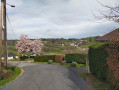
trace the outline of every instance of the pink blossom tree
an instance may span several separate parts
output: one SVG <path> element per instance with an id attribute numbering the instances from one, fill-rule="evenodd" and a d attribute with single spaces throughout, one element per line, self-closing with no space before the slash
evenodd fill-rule
<path id="1" fill-rule="evenodd" d="M 21 35 L 20 39 L 21 40 L 17 41 L 16 48 L 17 49 L 19 54 L 23 54 L 28 53 L 26 54 L 31 53 L 35 53 L 39 55 L 40 55 L 43 45 L 43 43 L 41 39 L 37 39 L 33 41 L 29 39 L 27 35 Z"/>
<path id="2" fill-rule="evenodd" d="M 43 44 L 41 39 L 37 39 L 33 41 L 32 44 L 34 44 L 30 46 L 32 46 L 31 50 L 35 53 L 38 53 L 36 54 L 40 55 L 42 48 L 44 44 Z"/>

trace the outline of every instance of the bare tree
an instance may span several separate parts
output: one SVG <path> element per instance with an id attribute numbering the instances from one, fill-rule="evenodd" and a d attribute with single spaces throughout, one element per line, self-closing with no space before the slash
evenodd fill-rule
<path id="1" fill-rule="evenodd" d="M 98 16 L 94 14 L 93 14 L 96 18 L 110 20 L 108 21 L 113 21 L 119 23 L 119 2 L 117 0 L 117 5 L 114 6 L 106 5 L 97 1 L 97 2 L 108 10 L 105 11 L 99 10 L 100 16 Z"/>

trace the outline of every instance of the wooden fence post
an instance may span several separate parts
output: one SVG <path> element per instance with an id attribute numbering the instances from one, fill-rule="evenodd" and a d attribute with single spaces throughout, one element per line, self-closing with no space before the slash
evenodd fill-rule
<path id="1" fill-rule="evenodd" d="M 89 61 L 87 57 L 86 59 L 86 72 L 89 73 L 90 73 Z"/>

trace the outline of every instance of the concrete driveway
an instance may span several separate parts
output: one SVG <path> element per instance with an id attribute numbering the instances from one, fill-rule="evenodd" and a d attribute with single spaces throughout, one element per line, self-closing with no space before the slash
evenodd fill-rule
<path id="1" fill-rule="evenodd" d="M 0 90 L 92 90 L 92 87 L 86 83 L 83 79 L 79 77 L 79 72 L 74 68 L 63 66 L 57 65 L 43 64 L 39 64 L 23 62 L 18 64 L 16 62 L 16 64 L 14 63 L 10 63 L 15 65 L 17 64 L 17 66 L 21 67 L 24 71 L 23 75 L 18 78 L 10 83 L 10 84 L 5 85 L 4 87 L 0 88 Z"/>

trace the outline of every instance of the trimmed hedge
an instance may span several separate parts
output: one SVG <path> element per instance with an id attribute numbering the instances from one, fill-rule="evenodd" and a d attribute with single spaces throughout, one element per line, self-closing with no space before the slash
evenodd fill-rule
<path id="1" fill-rule="evenodd" d="M 53 60 L 54 63 L 55 59 L 55 56 L 57 55 L 43 55 L 39 56 L 34 56 L 34 62 L 48 62 L 48 60 Z"/>
<path id="2" fill-rule="evenodd" d="M 106 50 L 106 46 L 107 48 L 109 44 L 105 43 L 99 43 L 95 44 L 89 47 L 89 53 L 88 51 L 89 56 L 88 54 L 89 60 L 90 70 L 92 74 L 96 76 L 97 78 L 105 80 L 108 79 L 107 76 L 109 72 L 109 68 L 108 67 L 106 58 L 108 57 L 108 52 Z"/>
<path id="3" fill-rule="evenodd" d="M 20 59 L 21 61 L 32 60 L 33 60 L 34 56 L 29 56 L 31 57 L 25 56 L 21 56 Z"/>
<path id="4" fill-rule="evenodd" d="M 81 64 L 85 64 L 86 62 L 87 54 L 85 53 L 71 53 L 69 54 L 65 54 L 65 59 L 67 63 L 72 63 L 73 61 Z"/>
<path id="5" fill-rule="evenodd" d="M 110 84 L 110 86 L 113 86 L 112 88 L 114 89 L 112 90 L 119 90 L 119 41 L 113 41 L 109 43 L 100 44 L 102 43 L 98 44 L 96 44 L 89 47 L 89 61 L 90 69 L 91 73 L 97 77 L 98 78 L 104 80 Z"/>

